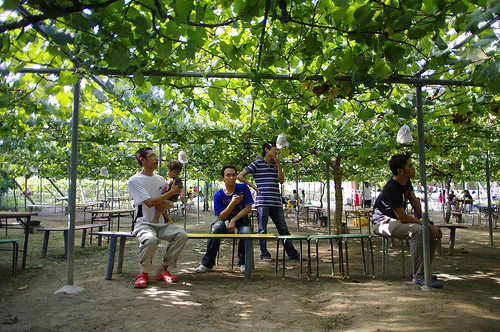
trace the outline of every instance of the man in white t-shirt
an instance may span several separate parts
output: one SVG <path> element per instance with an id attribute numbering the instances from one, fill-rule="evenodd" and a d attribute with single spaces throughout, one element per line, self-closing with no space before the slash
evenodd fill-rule
<path id="1" fill-rule="evenodd" d="M 136 214 L 132 230 L 133 235 L 136 236 L 140 243 L 139 263 L 141 272 L 136 278 L 134 285 L 137 288 L 143 288 L 147 286 L 149 278 L 148 273 L 152 271 L 152 263 L 159 239 L 165 240 L 169 242 L 162 264 L 156 272 L 156 279 L 170 283 L 178 281 L 178 277 L 170 274 L 168 267 L 176 267 L 179 256 L 188 238 L 187 233 L 181 228 L 171 222 L 166 223 L 162 215 L 157 223 L 153 222 L 157 210 L 165 210 L 168 205 L 164 202 L 172 196 L 180 192 L 180 188 L 175 185 L 167 192 L 163 194 L 161 193 L 167 181 L 161 176 L 154 173 L 158 166 L 158 158 L 151 148 L 147 147 L 143 147 L 136 152 L 135 159 L 141 167 L 141 172 L 136 174 L 129 179 L 128 184 L 130 192 L 133 197 Z"/>

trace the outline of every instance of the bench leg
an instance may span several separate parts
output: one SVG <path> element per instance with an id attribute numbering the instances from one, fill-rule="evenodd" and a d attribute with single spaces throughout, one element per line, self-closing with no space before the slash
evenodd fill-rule
<path id="1" fill-rule="evenodd" d="M 126 243 L 126 238 L 124 237 L 120 237 L 120 243 L 118 260 L 117 265 L 117 273 L 121 273 L 122 271 L 123 261 Z"/>
<path id="2" fill-rule="evenodd" d="M 65 231 L 63 231 L 64 241 L 65 257 L 67 257 L 68 253 L 68 237 L 69 235 L 67 230 Z"/>
<path id="3" fill-rule="evenodd" d="M 44 237 L 42 247 L 41 257 L 44 258 L 46 257 L 48 244 L 50 233 L 50 231 L 44 231 Z"/>
<path id="4" fill-rule="evenodd" d="M 279 254 L 279 244 L 280 240 L 278 238 L 277 243 L 276 256 L 277 260 L 276 258 L 275 271 L 275 276 L 277 276 L 278 272 L 278 268 L 279 258 L 278 260 Z"/>
<path id="5" fill-rule="evenodd" d="M 245 281 L 248 281 L 250 278 L 252 270 L 253 254 L 253 243 L 251 239 L 245 239 Z"/>
<path id="6" fill-rule="evenodd" d="M 343 279 L 345 274 L 344 272 L 344 268 L 343 251 L 343 247 L 342 243 L 341 238 L 338 238 L 337 241 L 338 241 L 339 253 L 339 267 L 341 270 L 341 274 Z M 331 248 L 332 254 L 332 265 L 333 263 L 333 247 Z M 333 239 L 332 240 L 333 242 Z"/>
<path id="7" fill-rule="evenodd" d="M 316 239 L 316 281 L 319 281 L 319 251 L 318 247 L 319 247 L 318 241 L 319 243 L 319 239 Z"/>
<path id="8" fill-rule="evenodd" d="M 107 280 L 111 280 L 112 278 L 113 269 L 115 257 L 117 237 L 115 236 L 110 236 L 110 241 L 108 253 L 108 257 L 106 269 L 105 278 Z"/>
<path id="9" fill-rule="evenodd" d="M 13 242 L 13 276 L 16 281 L 17 279 L 17 274 L 18 256 L 19 248 L 17 242 Z"/>
<path id="10" fill-rule="evenodd" d="M 299 239 L 300 256 L 299 258 L 300 262 L 300 276 L 302 276 L 303 270 L 303 264 L 302 260 L 303 258 L 303 254 L 302 239 Z"/>
<path id="11" fill-rule="evenodd" d="M 330 258 L 332 262 L 332 276 L 335 276 L 335 261 L 333 259 L 333 239 L 330 239 Z M 344 277 L 344 263 L 342 263 L 342 267 L 341 269 L 342 273 L 342 277 Z M 340 264 L 340 260 L 339 258 L 339 262 Z"/>
<path id="12" fill-rule="evenodd" d="M 283 281 L 285 277 L 285 266 L 286 252 L 286 248 L 285 246 L 286 238 L 283 242 L 283 246 L 282 263 L 282 277 Z M 276 258 L 278 262 L 278 254 Z M 278 242 L 280 241 L 279 239 Z"/>

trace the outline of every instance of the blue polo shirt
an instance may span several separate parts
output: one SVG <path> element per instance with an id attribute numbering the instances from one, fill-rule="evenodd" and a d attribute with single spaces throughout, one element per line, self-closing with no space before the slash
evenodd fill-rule
<path id="1" fill-rule="evenodd" d="M 235 206 L 229 216 L 224 220 L 230 220 L 246 207 L 245 206 L 254 202 L 250 191 L 247 185 L 241 183 L 237 183 L 234 191 L 231 195 L 227 195 L 222 188 L 214 195 L 214 212 L 215 216 L 219 216 L 219 214 L 223 212 L 231 202 L 233 196 L 238 194 L 243 193 L 243 199 L 239 204 Z M 249 216 L 245 216 L 241 219 L 247 219 Z"/>
<path id="2" fill-rule="evenodd" d="M 273 160 L 269 166 L 269 164 L 262 158 L 253 162 L 244 169 L 249 173 L 253 175 L 254 181 L 260 193 L 257 193 L 255 207 L 263 206 L 271 206 L 282 207 L 277 166 L 277 165 Z"/>

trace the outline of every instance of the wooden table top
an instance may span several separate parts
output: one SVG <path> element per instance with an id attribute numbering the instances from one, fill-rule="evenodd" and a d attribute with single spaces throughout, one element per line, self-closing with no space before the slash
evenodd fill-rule
<path id="1" fill-rule="evenodd" d="M 25 212 L 7 211 L 0 211 L 0 218 L 10 218 L 25 217 L 29 217 L 37 215 L 37 213 L 35 212 Z"/>

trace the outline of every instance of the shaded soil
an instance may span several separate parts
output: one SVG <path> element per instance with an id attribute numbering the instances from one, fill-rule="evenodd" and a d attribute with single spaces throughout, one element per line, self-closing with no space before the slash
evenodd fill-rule
<path id="1" fill-rule="evenodd" d="M 68 283 L 67 261 L 64 257 L 62 233 L 51 234 L 47 258 L 40 258 L 43 234 L 39 232 L 30 236 L 27 268 L 19 269 L 17 281 L 12 279 L 10 253 L 2 252 L 0 258 L 0 331 L 104 330 L 109 331 L 167 330 L 176 331 L 218 331 L 222 330 L 265 331 L 273 330 L 304 331 L 397 331 L 413 329 L 435 331 L 495 331 L 500 325 L 500 268 L 499 231 L 494 229 L 494 246 L 489 246 L 488 227 L 472 226 L 457 231 L 455 255 L 447 255 L 449 230 L 444 230 L 443 253 L 435 258 L 433 269 L 444 285 L 444 289 L 425 291 L 411 282 L 408 276 L 410 265 L 409 253 L 406 249 L 406 277 L 402 275 L 400 246 L 390 247 L 389 278 L 385 279 L 381 272 L 381 240 L 374 240 L 375 276 L 364 276 L 360 245 L 354 241 L 349 244 L 350 278 L 338 276 L 338 251 L 334 249 L 335 271 L 337 275 L 332 276 L 327 242 L 320 243 L 320 279 L 313 276 L 308 281 L 306 263 L 301 277 L 299 262 L 288 260 L 285 280 L 275 274 L 275 263 L 260 262 L 257 245 L 255 245 L 255 269 L 250 281 L 246 282 L 236 265 L 231 271 L 231 241 L 225 241 L 222 246 L 218 266 L 211 273 L 197 274 L 193 271 L 200 263 L 205 250 L 205 242 L 201 240 L 188 240 L 177 268 L 171 271 L 181 278 L 177 284 L 168 284 L 151 279 L 148 288 L 135 290 L 133 283 L 138 270 L 138 246 L 135 238 L 127 242 L 123 273 L 113 275 L 113 280 L 104 280 L 108 244 L 98 247 L 95 240 L 85 248 L 75 247 L 74 284 L 84 290 L 76 294 L 55 293 Z M 187 214 L 187 232 L 208 232 L 213 217 L 202 212 L 199 221 L 196 213 Z M 66 225 L 67 217 L 51 209 L 45 209 L 36 218 L 46 227 Z M 326 229 L 313 223 L 300 223 L 300 235 L 325 233 Z M 8 238 L 22 238 L 22 231 L 9 229 Z M 298 234 L 294 221 L 287 219 L 292 234 Z M 164 248 L 155 256 L 155 269 L 160 262 Z M 270 241 L 269 246 L 275 260 L 276 244 Z M 83 215 L 79 212 L 77 224 L 83 223 Z M 275 227 L 271 224 L 268 232 L 276 234 Z M 76 243 L 79 244 L 81 232 L 76 232 Z M 127 230 L 131 221 L 126 221 L 122 230 Z M 317 259 L 313 249 L 311 257 Z M 437 212 L 434 220 L 440 221 Z M 4 228 L 0 239 L 5 237 Z"/>

